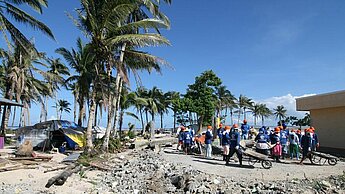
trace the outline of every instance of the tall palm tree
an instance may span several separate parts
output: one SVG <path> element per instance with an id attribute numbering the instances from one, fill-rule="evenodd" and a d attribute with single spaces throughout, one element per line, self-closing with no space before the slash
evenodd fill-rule
<path id="1" fill-rule="evenodd" d="M 112 68 L 115 67 L 117 71 L 116 80 L 116 90 L 114 100 L 112 100 L 109 89 L 106 93 L 108 93 L 108 104 L 116 104 L 115 110 L 111 110 L 112 106 L 108 106 L 109 112 L 117 112 L 122 87 L 120 83 L 123 81 L 128 82 L 127 70 L 132 69 L 125 61 L 124 58 L 125 52 L 140 59 L 145 59 L 147 62 L 157 64 L 157 58 L 142 52 L 136 52 L 135 48 L 154 45 L 169 44 L 169 42 L 161 35 L 153 33 L 147 33 L 139 34 L 140 29 L 147 29 L 151 28 L 156 29 L 169 26 L 163 20 L 143 18 L 137 21 L 137 17 L 132 17 L 134 12 L 146 13 L 140 10 L 142 6 L 146 6 L 145 2 L 151 1 L 129 1 L 81 0 L 81 9 L 78 10 L 78 20 L 77 25 L 86 35 L 91 41 L 90 45 L 96 56 L 96 62 L 98 71 L 104 70 L 108 77 L 107 83 L 110 83 Z M 96 96 L 96 91 L 92 90 L 90 107 L 87 130 L 87 141 L 86 152 L 90 152 L 93 146 L 91 138 L 92 122 L 94 118 L 95 110 L 94 96 Z M 110 133 L 110 125 L 112 118 L 112 114 L 108 114 L 107 128 L 102 148 L 107 150 Z M 101 81 L 98 77 L 92 85 L 97 85 L 96 81 Z M 148 11 L 159 11 L 156 9 L 148 9 Z M 128 47 L 133 49 L 125 49 Z"/>
<path id="2" fill-rule="evenodd" d="M 243 109 L 244 119 L 246 119 L 246 109 L 251 107 L 253 103 L 252 99 L 249 98 L 241 94 L 239 97 L 238 102 L 239 109 L 238 114 L 238 124 L 240 121 L 240 116 L 242 112 L 242 108 Z"/>
<path id="3" fill-rule="evenodd" d="M 257 119 L 260 115 L 260 108 L 262 108 L 261 104 L 259 103 L 254 103 L 252 107 L 250 109 L 254 118 L 254 124 L 256 127 L 256 123 Z"/>
<path id="4" fill-rule="evenodd" d="M 60 116 L 59 118 L 61 121 L 62 115 L 63 112 L 68 112 L 69 114 L 71 110 L 70 105 L 71 105 L 68 101 L 64 100 L 58 100 L 58 101 L 55 106 L 52 107 L 57 108 L 60 113 Z"/>
<path id="5" fill-rule="evenodd" d="M 265 105 L 267 104 L 259 104 L 259 111 L 258 115 L 261 117 L 262 125 L 264 125 L 264 121 L 266 117 L 267 118 L 272 115 L 272 111 Z"/>
<path id="6" fill-rule="evenodd" d="M 180 109 L 180 93 L 175 91 L 170 91 L 166 93 L 168 104 L 168 108 L 172 110 L 173 112 L 173 129 L 174 131 L 176 127 L 176 123 L 177 111 L 181 110 Z"/>
<path id="7" fill-rule="evenodd" d="M 159 109 L 158 107 L 162 106 L 160 100 L 161 96 L 163 95 L 162 91 L 155 86 L 150 90 L 148 91 L 147 106 L 145 107 L 146 109 L 151 115 L 150 129 L 151 139 L 154 135 L 155 127 L 155 115 L 158 113 Z"/>
<path id="8" fill-rule="evenodd" d="M 148 92 L 148 90 L 146 88 L 142 87 L 138 87 L 136 91 L 135 92 L 137 96 L 143 99 L 145 99 L 146 103 L 145 105 L 141 104 L 137 104 L 136 107 L 136 108 L 140 115 L 140 118 L 142 126 L 142 132 L 140 133 L 144 134 L 145 130 L 145 124 L 146 126 L 148 122 L 147 111 L 145 110 L 145 106 L 147 106 Z M 146 114 L 145 114 L 146 116 L 146 125 L 144 122 L 143 115 L 144 111 Z"/>
<path id="9" fill-rule="evenodd" d="M 119 123 L 119 133 L 121 138 L 122 124 L 123 126 L 123 119 L 124 115 L 125 115 L 129 116 L 138 120 L 140 120 L 138 116 L 136 114 L 129 112 L 125 111 L 129 108 L 133 106 L 136 107 L 139 105 L 145 106 L 146 105 L 147 105 L 146 99 L 138 97 L 135 92 L 129 92 L 128 89 L 123 89 L 122 92 L 120 104 Z"/>
<path id="10" fill-rule="evenodd" d="M 52 31 L 43 23 L 36 19 L 21 8 L 24 5 L 26 5 L 40 14 L 42 14 L 42 8 L 48 6 L 47 0 L 0 0 L 0 24 L 2 33 L 10 51 L 12 50 L 10 41 L 7 34 L 9 34 L 13 41 L 21 47 L 28 51 L 34 48 L 33 44 L 27 39 L 24 35 L 8 18 L 9 17 L 13 18 L 17 22 L 28 25 L 34 29 L 42 32 L 50 37 L 54 39 Z"/>
<path id="11" fill-rule="evenodd" d="M 46 60 L 49 66 L 49 69 L 48 69 L 46 78 L 49 85 L 51 89 L 51 91 L 55 99 L 55 103 L 57 103 L 57 92 L 60 88 L 60 86 L 65 86 L 65 78 L 62 76 L 69 76 L 69 69 L 63 64 L 59 58 L 55 59 L 51 58 L 47 58 Z M 58 114 L 59 110 L 57 108 L 56 111 L 56 115 L 58 119 Z"/>
<path id="12" fill-rule="evenodd" d="M 95 73 L 94 62 L 95 55 L 90 50 L 89 46 L 84 44 L 80 38 L 78 38 L 76 44 L 76 49 L 72 48 L 71 50 L 64 48 L 60 48 L 56 49 L 56 53 L 61 54 L 68 64 L 77 74 L 71 76 L 66 80 L 67 82 L 68 89 L 72 90 L 79 107 L 78 116 L 78 125 L 81 126 L 83 125 L 83 120 L 85 117 L 85 104 L 89 97 L 90 90 L 91 84 L 94 78 Z"/>
<path id="13" fill-rule="evenodd" d="M 282 119 L 286 118 L 286 113 L 287 111 L 283 105 L 278 105 L 277 108 L 274 109 L 275 112 L 274 113 L 275 117 L 279 119 L 279 124 L 282 125 Z"/>
<path id="14" fill-rule="evenodd" d="M 34 68 L 34 64 L 41 64 L 37 61 L 42 58 L 44 54 L 35 52 L 33 49 L 30 52 L 21 47 L 19 44 L 14 44 L 13 47 L 14 52 L 1 50 L 1 56 L 3 59 L 3 66 L 6 71 L 4 76 L 5 80 L 4 82 L 5 90 L 4 94 L 5 98 L 12 100 L 13 99 L 24 104 L 24 108 L 22 108 L 21 120 L 24 121 L 25 113 L 29 117 L 29 112 L 28 110 L 32 101 L 39 102 L 39 104 L 42 100 L 41 95 L 49 93 L 46 85 L 35 77 L 33 71 L 44 76 L 44 72 L 35 67 Z M 2 131 L 7 128 L 9 116 L 10 116 L 10 106 L 5 106 L 3 109 L 3 114 L 1 126 Z M 28 117 L 28 123 L 31 121 Z"/>

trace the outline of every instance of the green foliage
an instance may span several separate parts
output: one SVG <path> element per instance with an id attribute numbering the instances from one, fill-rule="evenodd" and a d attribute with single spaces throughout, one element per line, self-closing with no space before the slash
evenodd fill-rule
<path id="1" fill-rule="evenodd" d="M 185 97 L 183 110 L 184 108 L 196 113 L 203 118 L 203 124 L 211 123 L 211 119 L 215 112 L 215 108 L 217 103 L 217 97 L 215 93 L 216 87 L 220 86 L 222 82 L 220 78 L 216 76 L 216 75 L 211 69 L 202 73 L 201 76 L 197 76 L 195 79 L 195 84 L 189 85 Z"/>
<path id="2" fill-rule="evenodd" d="M 127 134 L 127 136 L 131 139 L 135 138 L 136 137 L 136 133 L 132 130 L 129 130 Z"/>
<path id="3" fill-rule="evenodd" d="M 115 153 L 117 151 L 121 150 L 123 148 L 123 144 L 121 140 L 118 138 L 109 138 L 109 144 L 108 151 L 111 153 Z M 94 142 L 94 146 L 95 150 L 101 150 L 104 139 L 104 137 L 100 139 L 96 139 Z"/>

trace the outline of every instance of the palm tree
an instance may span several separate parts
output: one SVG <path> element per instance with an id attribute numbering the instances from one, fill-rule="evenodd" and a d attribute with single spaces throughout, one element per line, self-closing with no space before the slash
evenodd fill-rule
<path id="1" fill-rule="evenodd" d="M 4 94 L 5 98 L 10 99 L 10 100 L 14 99 L 18 102 L 22 102 L 24 106 L 21 110 L 22 110 L 21 119 L 24 123 L 22 124 L 26 125 L 24 117 L 26 114 L 29 125 L 30 123 L 29 114 L 28 110 L 32 101 L 41 103 L 42 101 L 41 96 L 49 93 L 48 90 L 47 85 L 35 78 L 33 71 L 44 76 L 44 72 L 35 67 L 34 68 L 34 64 L 41 64 L 37 61 L 43 57 L 43 53 L 38 53 L 33 50 L 32 49 L 30 53 L 28 50 L 24 50 L 18 43 L 13 46 L 14 52 L 7 51 L 1 50 L 1 56 L 4 61 L 3 66 L 6 71 L 4 75 L 3 75 L 5 79 L 3 83 L 5 88 Z M 5 106 L 3 110 L 3 114 L 1 126 L 2 132 L 7 128 L 9 116 L 10 116 L 10 106 Z"/>
<path id="2" fill-rule="evenodd" d="M 249 98 L 241 94 L 239 97 L 238 102 L 239 109 L 238 112 L 238 124 L 240 121 L 240 116 L 242 112 L 242 108 L 243 109 L 244 119 L 246 119 L 246 109 L 251 107 L 253 103 L 252 99 Z"/>
<path id="3" fill-rule="evenodd" d="M 115 67 L 117 71 L 115 96 L 113 101 L 108 88 L 108 104 L 115 104 L 115 110 L 111 110 L 112 106 L 108 106 L 108 111 L 117 113 L 121 91 L 121 81 L 128 83 L 127 71 L 133 68 L 126 63 L 124 55 L 128 53 L 137 58 L 147 62 L 146 66 L 159 63 L 157 58 L 146 53 L 136 52 L 135 48 L 154 45 L 170 44 L 165 38 L 158 34 L 151 33 L 139 34 L 140 29 L 147 29 L 151 28 L 156 29 L 169 26 L 164 21 L 157 19 L 148 19 L 141 9 L 142 5 L 147 7 L 148 1 L 126 1 L 86 0 L 81 0 L 81 4 L 82 8 L 78 10 L 78 21 L 77 25 L 86 35 L 91 41 L 90 45 L 96 56 L 96 62 L 99 73 L 104 69 L 108 78 L 107 83 L 111 82 L 111 78 L 112 68 Z M 93 146 L 91 138 L 92 122 L 94 118 L 95 110 L 94 96 L 96 96 L 96 91 L 92 89 L 91 99 L 87 130 L 87 141 L 86 152 L 90 152 Z M 108 114 L 108 123 L 103 145 L 103 149 L 107 150 L 110 133 L 110 125 L 112 118 L 112 114 Z M 134 12 L 138 12 L 145 18 L 132 17 Z M 98 78 L 99 74 L 95 78 L 93 85 L 99 85 L 95 82 L 102 80 Z M 149 11 L 159 13 L 159 9 L 149 9 Z"/>
<path id="4" fill-rule="evenodd" d="M 52 107 L 56 108 L 60 113 L 60 117 L 59 118 L 61 121 L 62 115 L 63 112 L 67 112 L 70 113 L 71 109 L 69 106 L 71 105 L 68 101 L 64 100 L 58 100 L 58 101 L 55 106 Z"/>
<path id="5" fill-rule="evenodd" d="M 260 104 L 258 110 L 259 108 L 259 113 L 257 114 L 261 117 L 262 123 L 263 126 L 264 124 L 264 119 L 267 118 L 272 115 L 272 111 L 265 105 L 267 104 Z"/>
<path id="6" fill-rule="evenodd" d="M 145 130 L 145 126 L 148 122 L 147 111 L 145 111 L 144 107 L 147 105 L 148 91 L 146 88 L 142 87 L 138 87 L 135 93 L 136 93 L 137 96 L 141 98 L 146 100 L 146 104 L 145 105 L 139 104 L 136 105 L 136 107 L 140 115 L 140 118 L 142 126 L 142 132 L 140 133 L 144 134 Z M 144 124 L 143 113 L 144 110 L 146 114 L 146 124 Z"/>
<path id="7" fill-rule="evenodd" d="M 180 109 L 180 93 L 175 91 L 170 91 L 166 93 L 168 104 L 168 108 L 172 110 L 173 112 L 173 129 L 174 131 L 176 127 L 176 123 L 177 111 L 181 110 Z"/>
<path id="8" fill-rule="evenodd" d="M 256 122 L 258 117 L 260 116 L 260 110 L 261 112 L 260 108 L 262 108 L 261 104 L 259 103 L 254 103 L 252 107 L 250 109 L 253 115 L 254 119 L 254 124 L 256 127 Z"/>
<path id="9" fill-rule="evenodd" d="M 26 5 L 40 14 L 42 14 L 42 8 L 48 6 L 47 0 L 27 0 L 23 1 L 19 0 L 2 0 L 0 3 L 0 24 L 2 33 L 6 42 L 8 46 L 10 53 L 12 49 L 7 33 L 9 34 L 14 42 L 24 49 L 29 52 L 35 47 L 33 45 L 22 33 L 8 18 L 9 16 L 17 22 L 31 26 L 33 29 L 41 31 L 49 37 L 54 39 L 53 33 L 51 31 L 45 24 L 39 21 L 20 8 L 24 5 Z"/>
<path id="10" fill-rule="evenodd" d="M 286 113 L 287 111 L 283 105 L 278 105 L 277 108 L 274 109 L 275 112 L 274 113 L 275 117 L 279 119 L 279 124 L 282 125 L 282 119 L 286 118 Z"/>
<path id="11" fill-rule="evenodd" d="M 121 138 L 121 134 L 123 122 L 123 117 L 125 114 L 138 120 L 140 120 L 138 116 L 137 115 L 130 112 L 126 112 L 126 108 L 127 109 L 133 106 L 137 107 L 139 105 L 143 106 L 147 105 L 146 99 L 138 97 L 135 92 L 129 92 L 128 89 L 123 89 L 122 92 L 120 104 L 119 123 L 119 133 Z"/>
<path id="12" fill-rule="evenodd" d="M 56 49 L 56 53 L 62 55 L 68 64 L 76 73 L 76 75 L 72 75 L 66 80 L 68 89 L 72 90 L 76 100 L 79 106 L 78 117 L 78 126 L 82 126 L 85 115 L 85 104 L 87 99 L 89 99 L 90 88 L 94 78 L 95 73 L 94 62 L 95 55 L 91 52 L 88 45 L 83 44 L 82 40 L 78 37 L 76 45 L 76 49 L 72 48 L 71 50 L 64 48 L 60 48 Z"/>
<path id="13" fill-rule="evenodd" d="M 158 106 L 159 107 L 162 106 L 160 100 L 161 96 L 163 95 L 162 91 L 155 86 L 150 90 L 148 91 L 147 106 L 145 107 L 146 109 L 151 115 L 150 129 L 151 138 L 155 137 L 154 136 L 155 126 L 155 114 L 157 114 L 159 110 Z"/>
<path id="14" fill-rule="evenodd" d="M 63 64 L 59 58 L 55 59 L 51 58 L 47 58 L 46 60 L 49 66 L 49 68 L 46 75 L 47 75 L 46 78 L 51 90 L 51 92 L 53 95 L 55 99 L 55 103 L 57 103 L 57 91 L 60 89 L 60 85 L 65 86 L 65 80 L 63 76 L 69 76 L 69 69 Z M 57 109 L 56 108 L 56 113 L 58 119 L 58 114 L 59 110 Z"/>

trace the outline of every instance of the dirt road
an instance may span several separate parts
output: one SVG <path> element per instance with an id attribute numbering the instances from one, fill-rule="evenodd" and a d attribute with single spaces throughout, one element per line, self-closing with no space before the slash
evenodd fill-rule
<path id="1" fill-rule="evenodd" d="M 172 148 L 166 148 L 162 151 L 164 151 L 163 158 L 171 162 L 178 164 L 186 165 L 190 165 L 194 168 L 203 172 L 229 178 L 231 180 L 257 180 L 261 181 L 276 180 L 283 180 L 302 179 L 309 178 L 307 179 L 322 178 L 327 177 L 331 175 L 340 175 L 344 173 L 345 169 L 345 163 L 340 161 L 337 165 L 333 166 L 326 164 L 324 166 L 312 165 L 309 161 L 305 161 L 305 165 L 298 165 L 296 160 L 285 160 L 284 163 L 277 163 L 273 162 L 273 167 L 270 169 L 265 169 L 258 163 L 253 166 L 248 165 L 246 158 L 244 158 L 243 165 L 241 168 L 238 163 L 233 160 L 232 159 L 229 166 L 224 166 L 225 162 L 220 159 L 223 159 L 219 156 L 212 159 L 207 159 L 200 155 L 184 155 L 183 153 Z"/>

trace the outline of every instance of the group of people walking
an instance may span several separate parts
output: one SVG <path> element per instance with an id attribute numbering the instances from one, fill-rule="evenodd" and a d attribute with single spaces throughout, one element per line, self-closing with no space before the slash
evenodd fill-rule
<path id="1" fill-rule="evenodd" d="M 240 144 L 241 140 L 245 140 L 252 139 L 256 142 L 255 146 L 256 152 L 266 155 L 270 155 L 275 161 L 279 162 L 283 159 L 287 158 L 300 160 L 301 158 L 300 165 L 307 158 L 311 159 L 311 151 L 315 151 L 319 145 L 318 137 L 313 127 L 306 128 L 302 134 L 301 129 L 289 129 L 285 123 L 276 127 L 272 130 L 268 127 L 262 126 L 258 131 L 254 130 L 248 125 L 246 120 L 245 119 L 239 128 L 238 123 L 228 127 L 228 125 L 224 127 L 221 123 L 216 131 L 217 137 L 212 134 L 213 128 L 212 126 L 207 126 L 207 130 L 204 135 L 205 151 L 205 158 L 211 158 L 212 152 L 212 143 L 218 136 L 220 144 L 223 148 L 223 159 L 226 163 L 227 166 L 231 157 L 236 153 L 237 157 L 239 160 L 240 165 L 242 165 L 242 155 L 243 150 Z M 190 151 L 191 147 L 194 143 L 194 131 L 182 126 L 178 136 L 179 142 L 177 149 L 181 146 L 187 155 Z M 300 157 L 300 152 L 302 152 L 302 157 Z"/>

